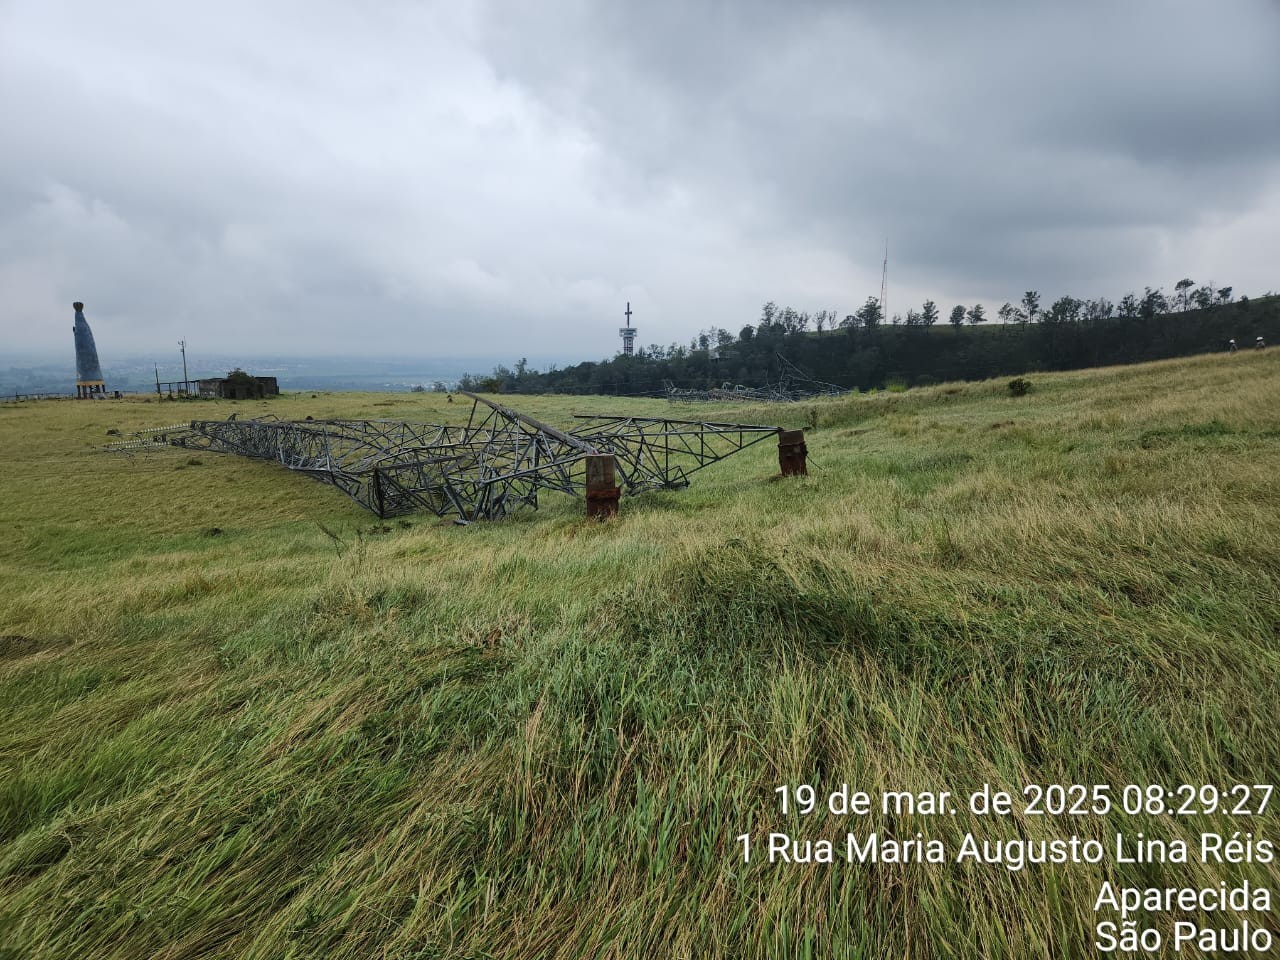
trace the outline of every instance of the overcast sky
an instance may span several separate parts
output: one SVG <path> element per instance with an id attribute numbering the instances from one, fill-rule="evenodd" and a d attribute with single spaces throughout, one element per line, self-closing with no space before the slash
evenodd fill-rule
<path id="1" fill-rule="evenodd" d="M 1043 295 L 1111 296 L 1188 277 L 1254 295 L 1280 287 L 1280 4 L 1276 0 L 850 3 L 696 2 L 231 2 L 0 0 L 0 354 L 71 351 L 72 300 L 83 299 L 103 357 L 165 350 L 181 335 L 196 349 L 257 353 L 594 358 L 614 353 L 628 299 L 643 343 L 686 341 L 701 328 L 754 322 L 764 301 L 848 313 L 879 291 L 884 239 L 890 239 L 889 307 L 983 301 L 990 311 L 1032 287 Z"/>

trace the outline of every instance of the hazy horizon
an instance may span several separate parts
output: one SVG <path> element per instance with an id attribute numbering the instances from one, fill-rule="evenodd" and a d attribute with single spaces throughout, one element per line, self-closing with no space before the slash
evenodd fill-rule
<path id="1" fill-rule="evenodd" d="M 885 241 L 889 240 L 889 315 L 925 300 L 996 307 L 1032 288 L 1044 296 L 1112 297 L 1189 278 L 1255 295 L 1276 286 L 1273 251 L 1280 247 L 1280 132 L 1272 101 L 1280 83 L 1280 6 L 1267 1 L 1040 4 L 701 4 L 590 5 L 555 0 L 532 8 L 479 0 L 358 5 L 336 0 L 207 6 L 17 0 L 0 5 L 0 105 L 20 133 L 0 156 L 0 351 L 61 351 L 79 299 L 105 357 L 152 353 L 184 337 L 220 354 L 447 354 L 597 358 L 614 354 L 629 300 L 640 345 L 677 343 L 712 325 L 736 331 L 769 299 L 805 311 L 851 312 L 880 290 Z"/>
<path id="2" fill-rule="evenodd" d="M 232 355 L 193 356 L 189 351 L 187 373 L 191 380 L 222 376 L 238 367 L 256 375 L 276 376 L 283 390 L 407 390 L 416 385 L 430 387 L 436 380 L 451 385 L 464 375 L 487 374 L 497 365 L 514 366 L 514 361 L 481 357 L 464 358 L 364 357 L 300 357 Z M 75 376 L 74 358 L 50 356 L 0 357 L 0 395 L 19 393 L 72 393 Z M 155 388 L 156 370 L 162 383 L 183 380 L 182 361 L 180 355 L 158 363 L 152 357 L 140 355 L 101 360 L 108 390 L 120 389 L 130 392 Z M 539 365 L 563 365 L 550 358 Z"/>

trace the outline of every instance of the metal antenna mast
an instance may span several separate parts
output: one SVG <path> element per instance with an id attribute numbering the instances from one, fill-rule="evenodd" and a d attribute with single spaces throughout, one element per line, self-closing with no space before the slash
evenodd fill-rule
<path id="1" fill-rule="evenodd" d="M 183 391 L 190 395 L 188 373 L 185 352 L 185 339 L 178 341 L 182 355 L 183 361 L 183 380 L 184 378 Z"/>
<path id="2" fill-rule="evenodd" d="M 889 319 L 887 308 L 887 275 L 888 253 L 888 238 L 886 238 L 885 245 L 885 253 L 882 274 L 882 280 L 880 304 L 882 317 L 882 320 L 887 323 Z"/>

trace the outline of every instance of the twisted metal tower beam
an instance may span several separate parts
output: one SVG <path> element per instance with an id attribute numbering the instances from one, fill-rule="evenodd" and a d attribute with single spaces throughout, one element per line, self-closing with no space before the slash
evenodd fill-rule
<path id="1" fill-rule="evenodd" d="M 633 494 L 649 490 L 687 487 L 689 474 L 780 432 L 779 427 L 618 415 L 576 415 L 575 419 L 584 421 L 576 435 L 616 458 L 626 492 Z"/>
<path id="2" fill-rule="evenodd" d="M 148 430 L 108 448 L 127 451 L 171 447 L 229 453 L 272 461 L 335 486 L 383 519 L 422 509 L 467 521 L 499 518 L 522 506 L 537 508 L 540 489 L 580 496 L 587 488 L 587 458 L 613 456 L 623 493 L 687 487 L 689 474 L 781 431 L 778 427 L 624 416 L 577 416 L 581 427 L 569 433 L 464 390 L 473 403 L 466 424 L 452 425 L 379 420 L 282 421 L 274 418 L 206 421 Z"/>

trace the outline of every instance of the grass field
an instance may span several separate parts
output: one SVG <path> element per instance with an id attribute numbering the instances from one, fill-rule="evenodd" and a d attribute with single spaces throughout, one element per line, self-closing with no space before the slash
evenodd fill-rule
<path id="1" fill-rule="evenodd" d="M 1278 797 L 1266 815 L 1043 817 L 782 815 L 773 790 L 783 783 L 968 793 L 987 783 L 1020 794 L 1023 785 L 1280 783 L 1280 350 L 1033 377 L 1030 396 L 1010 398 L 1004 379 L 780 407 L 681 409 L 675 414 L 809 427 L 810 477 L 778 480 L 774 445 L 764 443 L 697 475 L 689 490 L 624 500 L 616 522 L 588 523 L 579 501 L 549 495 L 538 512 L 464 529 L 425 515 L 382 523 L 332 489 L 268 463 L 179 451 L 131 459 L 99 452 L 108 432 L 237 413 L 441 420 L 466 414 L 437 395 L 294 395 L 267 402 L 40 402 L 0 407 L 0 958 L 407 957 L 1093 957 L 1094 900 L 1104 879 L 1143 887 L 1248 881 L 1280 893 L 1277 864 L 1032 866 L 1018 873 L 993 864 L 743 864 L 738 834 L 841 838 L 846 831 L 938 839 L 1135 835 L 1197 840 L 1206 829 L 1278 838 Z M 574 412 L 669 411 L 664 401 L 520 396 L 511 405 L 556 423 Z"/>

